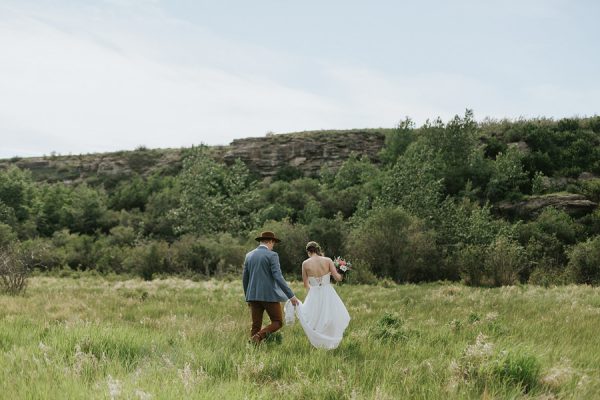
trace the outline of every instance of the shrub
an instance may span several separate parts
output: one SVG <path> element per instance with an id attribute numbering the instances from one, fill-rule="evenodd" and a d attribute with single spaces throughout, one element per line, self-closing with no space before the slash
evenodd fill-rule
<path id="1" fill-rule="evenodd" d="M 372 329 L 371 336 L 378 340 L 395 342 L 398 341 L 406 341 L 409 337 L 409 331 L 404 327 L 405 322 L 398 314 L 386 313 L 377 321 L 377 324 Z"/>
<path id="2" fill-rule="evenodd" d="M 351 217 L 356 211 L 360 200 L 364 197 L 363 186 L 352 186 L 347 188 L 338 190 L 332 189 L 325 192 L 321 202 L 322 208 L 321 214 L 326 217 L 331 218 L 340 213 L 346 218 Z"/>
<path id="3" fill-rule="evenodd" d="M 371 270 L 368 264 L 362 260 L 358 259 L 352 261 L 352 267 L 353 269 L 351 273 L 344 277 L 344 282 L 348 283 L 357 284 L 376 284 L 380 281 Z"/>
<path id="4" fill-rule="evenodd" d="M 532 186 L 531 192 L 535 195 L 540 195 L 545 193 L 547 189 L 547 185 L 548 186 L 546 182 L 547 180 L 544 174 L 540 171 L 536 171 L 533 177 L 531 182 Z"/>
<path id="5" fill-rule="evenodd" d="M 210 249 L 201 240 L 198 236 L 191 234 L 187 234 L 172 243 L 170 250 L 172 261 L 177 271 L 181 273 L 190 272 L 202 274 L 208 277 L 211 275 L 211 266 L 214 262 L 210 253 Z"/>
<path id="6" fill-rule="evenodd" d="M 541 370 L 541 364 L 537 358 L 529 353 L 518 350 L 497 352 L 493 343 L 487 341 L 487 337 L 480 333 L 473 344 L 467 346 L 458 360 L 452 360 L 451 367 L 455 382 L 473 384 L 482 389 L 498 387 L 514 386 L 526 393 L 535 388 L 539 382 Z"/>
<path id="7" fill-rule="evenodd" d="M 509 235 L 513 234 L 514 227 L 502 219 L 493 218 L 491 206 L 487 204 L 482 207 L 476 202 L 463 198 L 462 201 L 457 202 L 447 198 L 441 203 L 436 212 L 435 221 L 436 221 L 435 228 L 439 244 L 449 246 L 461 246 L 473 244 L 482 245 L 490 245 L 499 234 Z"/>
<path id="8" fill-rule="evenodd" d="M 75 233 L 70 233 L 67 229 L 54 233 L 51 240 L 55 248 L 59 249 L 63 252 L 65 263 L 72 268 L 77 269 L 89 269 L 95 267 L 94 241 L 94 237 L 87 235 L 82 235 Z"/>
<path id="9" fill-rule="evenodd" d="M 173 268 L 177 273 L 188 272 L 192 272 L 202 274 L 207 277 L 215 275 L 221 275 L 233 272 L 240 272 L 248 248 L 242 245 L 238 239 L 227 233 L 221 233 L 213 236 L 199 237 L 192 235 L 185 235 L 171 245 L 170 251 Z"/>
<path id="10" fill-rule="evenodd" d="M 308 228 L 310 240 L 314 240 L 320 244 L 325 256 L 333 258 L 337 256 L 343 256 L 343 247 L 347 234 L 348 226 L 341 216 L 337 217 L 339 218 L 333 219 L 320 218 L 312 220 Z"/>
<path id="11" fill-rule="evenodd" d="M 0 222 L 0 249 L 7 246 L 11 243 L 17 240 L 17 236 L 16 234 L 9 225 Z"/>
<path id="12" fill-rule="evenodd" d="M 87 234 L 91 234 L 100 229 L 106 228 L 107 219 L 107 195 L 103 189 L 100 190 L 89 187 L 86 183 L 78 186 L 71 192 L 66 204 L 64 206 L 62 211 L 64 220 L 62 225 L 67 227 L 73 232 L 77 232 Z"/>
<path id="13" fill-rule="evenodd" d="M 600 236 L 596 236 L 581 243 L 579 243 L 572 248 L 569 253 L 569 261 L 567 269 L 567 274 L 577 283 L 595 285 L 600 285 Z"/>
<path id="14" fill-rule="evenodd" d="M 47 238 L 36 238 L 23 241 L 21 244 L 22 250 L 30 256 L 27 259 L 28 268 L 33 269 L 49 270 L 62 267 L 66 262 L 66 257 L 64 249 L 53 245 L 52 240 Z"/>
<path id="15" fill-rule="evenodd" d="M 595 202 L 600 202 L 600 178 L 591 179 L 578 182 L 579 189 L 586 197 Z"/>
<path id="16" fill-rule="evenodd" d="M 143 216 L 144 220 L 143 227 L 146 234 L 152 235 L 167 239 L 175 239 L 175 227 L 177 223 L 173 210 L 177 209 L 180 205 L 180 190 L 176 185 L 174 187 L 167 187 L 157 192 L 150 195 Z"/>
<path id="17" fill-rule="evenodd" d="M 594 212 L 587 215 L 578 220 L 581 225 L 583 229 L 583 233 L 585 237 L 589 237 L 593 236 L 600 235 L 600 208 L 597 208 Z"/>
<path id="18" fill-rule="evenodd" d="M 515 148 L 509 148 L 506 152 L 498 154 L 493 164 L 492 174 L 486 190 L 487 196 L 492 200 L 500 200 L 506 198 L 516 198 L 520 197 L 521 188 L 527 183 L 527 175 L 523 169 L 522 160 L 523 156 L 519 150 Z"/>
<path id="19" fill-rule="evenodd" d="M 571 278 L 566 274 L 564 269 L 550 267 L 545 265 L 533 269 L 529 277 L 527 282 L 532 285 L 537 285 L 547 287 L 559 285 L 566 284 L 571 282 Z M 539 264 L 544 264 L 544 260 Z"/>
<path id="20" fill-rule="evenodd" d="M 380 157 L 383 162 L 387 164 L 394 164 L 398 158 L 405 152 L 409 145 L 414 139 L 415 134 L 414 132 L 415 124 L 410 118 L 407 118 L 399 123 L 396 128 L 387 133 L 385 137 L 385 144 L 380 153 Z"/>
<path id="21" fill-rule="evenodd" d="M 365 220 L 351 231 L 345 246 L 349 259 L 362 259 L 378 277 L 390 277 L 397 282 L 411 282 L 441 279 L 440 256 L 436 247 L 434 233 L 426 229 L 422 221 L 399 208 L 380 208 L 372 211 Z"/>
<path id="22" fill-rule="evenodd" d="M 525 268 L 526 264 L 525 249 L 515 241 L 500 234 L 490 245 L 468 245 L 459 250 L 455 256 L 456 261 L 459 266 L 460 276 L 466 284 L 474 286 L 494 286 L 511 285 L 518 282 L 520 272 Z"/>
<path id="23" fill-rule="evenodd" d="M 333 183 L 335 189 L 340 190 L 347 189 L 354 186 L 360 186 L 372 180 L 377 176 L 379 171 L 376 166 L 372 164 L 368 157 L 364 156 L 359 159 L 357 153 L 351 153 L 349 157 L 340 167 L 337 171 Z"/>
<path id="24" fill-rule="evenodd" d="M 128 180 L 119 182 L 117 186 L 108 199 L 107 203 L 109 208 L 117 211 L 123 209 L 129 210 L 135 208 L 137 208 L 143 211 L 145 208 L 150 193 L 150 189 L 148 183 L 138 175 L 135 175 Z"/>
<path id="25" fill-rule="evenodd" d="M 303 171 L 296 167 L 289 165 L 279 168 L 273 178 L 274 181 L 285 181 L 289 182 L 303 177 L 304 175 Z"/>
<path id="26" fill-rule="evenodd" d="M 183 170 L 179 176 L 181 187 L 180 207 L 176 211 L 180 225 L 177 229 L 182 233 L 191 233 L 202 234 L 218 232 L 225 232 L 236 233 L 251 226 L 253 214 L 257 201 L 256 183 L 247 167 L 238 159 L 230 166 L 218 163 L 212 157 L 208 149 L 203 146 L 194 150 L 183 162 Z"/>
<path id="27" fill-rule="evenodd" d="M 159 274 L 172 272 L 169 257 L 168 244 L 164 241 L 153 241 L 131 248 L 128 252 L 123 262 L 125 271 L 137 274 L 146 280 L 151 280 L 155 274 Z"/>
<path id="28" fill-rule="evenodd" d="M 504 383 L 515 385 L 519 387 L 526 393 L 536 386 L 539 382 L 541 370 L 541 365 L 539 361 L 535 356 L 526 353 L 513 351 L 507 353 L 497 361 L 492 368 L 492 373 Z"/>
<path id="29" fill-rule="evenodd" d="M 128 226 L 123 226 L 119 225 L 112 228 L 108 237 L 110 244 L 120 246 L 133 246 L 137 236 L 135 231 L 132 227 Z"/>
<path id="30" fill-rule="evenodd" d="M 499 236 L 488 249 L 486 253 L 485 264 L 485 268 L 491 279 L 491 284 L 495 286 L 512 285 L 518 282 L 519 278 L 519 274 L 525 265 L 524 248 L 512 240 L 503 236 Z"/>
<path id="31" fill-rule="evenodd" d="M 15 242 L 10 245 L 0 248 L 0 291 L 13 295 L 21 294 L 26 288 L 29 276 L 34 266 L 34 261 L 37 258 L 35 252 Z"/>
<path id="32" fill-rule="evenodd" d="M 118 273 L 123 273 L 124 271 L 123 263 L 127 253 L 127 249 L 125 246 L 121 246 L 117 244 L 112 236 L 105 237 L 101 237 L 96 240 L 93 245 L 93 255 L 95 264 L 95 268 L 98 272 L 105 273 L 113 272 Z"/>
<path id="33" fill-rule="evenodd" d="M 546 264 L 550 261 L 550 266 L 564 266 L 567 262 L 566 247 L 575 243 L 581 232 L 581 228 L 566 212 L 552 208 L 546 208 L 534 221 L 518 226 L 519 234 L 519 241 L 527 247 L 528 258 L 533 261 L 538 263 L 544 260 Z"/>
<path id="34" fill-rule="evenodd" d="M 294 209 L 290 207 L 278 203 L 274 203 L 267 206 L 261 209 L 257 213 L 257 219 L 259 223 L 263 224 L 267 221 L 280 221 L 286 219 L 290 219 L 295 213 Z"/>
<path id="35" fill-rule="evenodd" d="M 8 169 L 0 171 L 0 221 L 5 222 L 9 222 L 6 218 L 12 215 L 18 221 L 23 221 L 27 219 L 30 213 L 30 208 L 34 200 L 34 189 L 32 175 L 29 170 L 22 170 L 15 166 L 10 166 Z M 3 214 L 8 214 L 3 218 Z"/>
<path id="36" fill-rule="evenodd" d="M 484 263 L 486 251 L 486 246 L 480 245 L 467 245 L 457 252 L 456 256 L 456 262 L 459 267 L 460 276 L 464 283 L 471 286 L 478 286 L 483 285 L 486 277 L 486 271 L 484 271 Z"/>
<path id="37" fill-rule="evenodd" d="M 414 142 L 408 149 L 406 154 L 399 158 L 397 162 L 383 177 L 380 199 L 381 203 L 387 206 L 399 206 L 416 216 L 425 220 L 431 219 L 438 209 L 442 197 L 443 185 L 443 180 L 437 176 L 437 168 L 431 160 L 434 156 L 424 149 L 417 146 Z"/>

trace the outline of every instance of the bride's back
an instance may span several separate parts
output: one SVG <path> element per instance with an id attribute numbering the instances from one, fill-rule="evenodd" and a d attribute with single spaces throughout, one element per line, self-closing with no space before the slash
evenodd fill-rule
<path id="1" fill-rule="evenodd" d="M 307 259 L 303 262 L 303 266 L 308 276 L 319 277 L 324 275 L 330 272 L 330 263 L 332 262 L 330 258 L 321 256 L 312 256 Z"/>

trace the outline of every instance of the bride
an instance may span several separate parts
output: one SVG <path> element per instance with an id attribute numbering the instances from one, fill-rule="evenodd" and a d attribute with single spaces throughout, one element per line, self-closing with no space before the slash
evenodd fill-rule
<path id="1" fill-rule="evenodd" d="M 337 271 L 331 259 L 321 255 L 321 249 L 318 243 L 311 241 L 306 246 L 308 257 L 302 264 L 302 274 L 304 285 L 308 292 L 304 303 L 295 307 L 295 313 L 311 344 L 317 348 L 332 349 L 337 348 L 343 338 L 343 334 L 350 321 L 350 317 L 346 308 L 330 282 L 332 276 L 337 281 L 342 281 L 342 276 Z M 290 302 L 286 306 L 286 320 L 293 319 L 292 306 Z"/>

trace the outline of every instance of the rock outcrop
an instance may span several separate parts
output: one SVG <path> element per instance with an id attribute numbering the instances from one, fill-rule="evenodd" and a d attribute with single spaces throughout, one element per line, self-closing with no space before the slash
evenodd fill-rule
<path id="1" fill-rule="evenodd" d="M 297 168 L 307 175 L 315 174 L 324 166 L 336 169 L 349 157 L 352 152 L 369 157 L 375 163 L 379 162 L 379 153 L 384 145 L 385 133 L 381 131 L 367 130 L 351 130 L 353 131 L 310 132 L 287 135 L 274 135 L 265 137 L 234 140 L 224 153 L 223 158 L 226 163 L 231 163 L 238 158 L 242 161 L 251 169 L 266 177 L 274 175 L 280 167 L 289 166 Z"/>
<path id="2" fill-rule="evenodd" d="M 378 155 L 384 144 L 386 129 L 366 129 L 364 130 L 329 131 L 314 131 L 284 134 L 274 134 L 261 137 L 234 140 L 229 146 L 213 146 L 210 151 L 217 160 L 230 164 L 239 158 L 252 170 L 264 177 L 274 176 L 280 168 L 287 166 L 295 167 L 307 176 L 317 173 L 323 165 L 336 169 L 354 152 L 368 157 L 375 163 L 379 162 Z M 184 154 L 187 149 L 152 149 L 140 148 L 133 151 L 78 155 L 19 158 L 0 160 L 0 170 L 15 165 L 22 169 L 30 170 L 34 178 L 39 181 L 72 183 L 87 182 L 92 184 L 103 183 L 109 187 L 119 181 L 126 179 L 135 173 L 146 175 L 157 173 L 165 175 L 175 175 L 180 171 Z"/>
<path id="3" fill-rule="evenodd" d="M 496 209 L 504 215 L 522 218 L 527 218 L 536 216 L 547 207 L 554 207 L 563 210 L 573 216 L 581 216 L 593 211 L 598 207 L 598 204 L 588 199 L 583 195 L 567 193 L 554 193 L 541 196 L 532 196 L 523 201 L 515 202 L 510 202 L 504 201 L 497 204 Z"/>

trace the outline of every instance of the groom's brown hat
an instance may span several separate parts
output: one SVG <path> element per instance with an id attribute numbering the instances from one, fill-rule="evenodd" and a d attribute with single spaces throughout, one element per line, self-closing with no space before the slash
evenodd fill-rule
<path id="1" fill-rule="evenodd" d="M 270 231 L 265 231 L 261 233 L 260 236 L 255 238 L 256 241 L 271 240 L 273 240 L 278 243 L 282 241 L 276 237 L 274 233 Z"/>

